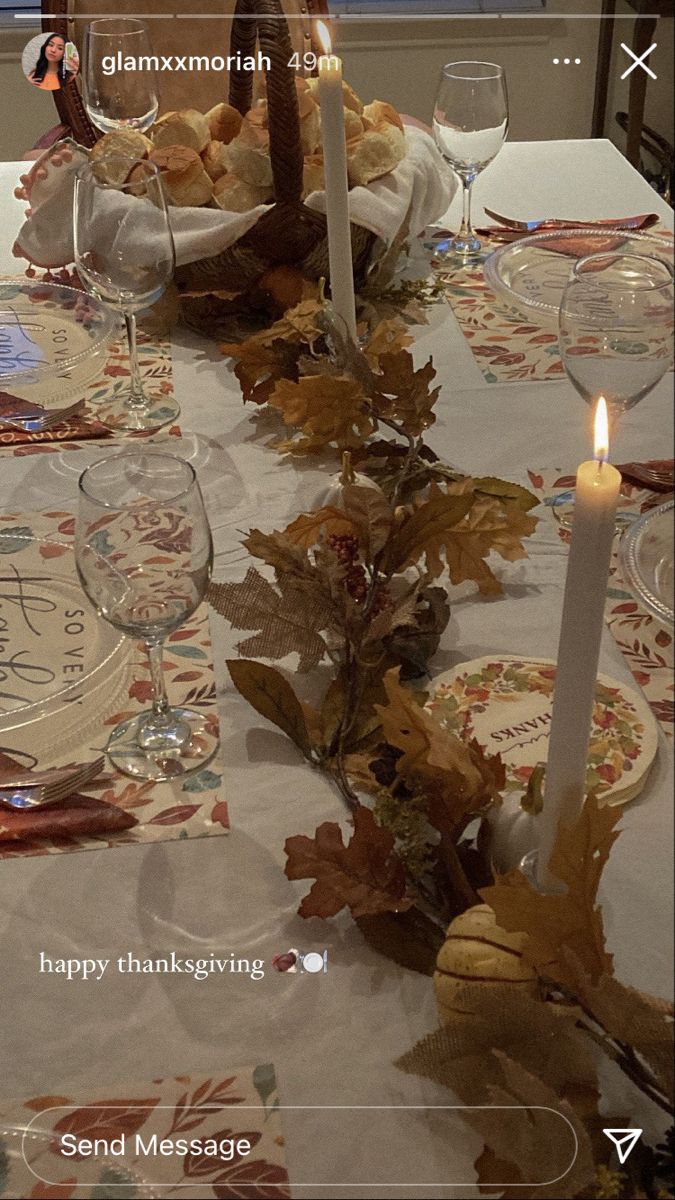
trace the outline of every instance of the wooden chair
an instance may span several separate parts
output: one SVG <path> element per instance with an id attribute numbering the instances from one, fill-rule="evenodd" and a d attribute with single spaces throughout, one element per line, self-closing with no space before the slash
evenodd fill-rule
<path id="1" fill-rule="evenodd" d="M 181 0 L 180 6 L 167 4 L 166 0 L 143 0 L 142 12 L 157 15 L 147 19 L 154 51 L 158 55 L 171 56 L 228 55 L 234 0 Z M 81 52 L 85 27 L 98 11 L 103 16 L 133 16 L 139 9 L 138 0 L 116 0 L 113 6 L 109 0 L 42 0 L 42 28 L 47 32 L 59 32 L 72 40 Z M 160 111 L 192 107 L 205 111 L 219 101 L 227 99 L 229 80 L 226 72 L 195 71 L 189 72 L 160 72 Z M 80 79 L 78 75 L 66 88 L 53 93 L 61 124 L 40 139 L 39 145 L 46 146 L 68 132 L 83 145 L 92 145 L 101 135 L 91 124 L 83 106 Z M 283 9 L 287 16 L 293 50 L 300 55 L 315 49 L 313 19 L 328 16 L 326 0 L 283 0 Z M 190 12 L 203 14 L 212 12 L 214 16 L 190 19 Z M 78 11 L 87 13 L 86 20 L 78 16 Z"/>

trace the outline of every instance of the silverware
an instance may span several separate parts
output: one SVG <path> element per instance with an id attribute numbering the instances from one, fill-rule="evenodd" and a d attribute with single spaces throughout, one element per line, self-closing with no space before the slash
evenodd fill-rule
<path id="1" fill-rule="evenodd" d="M 546 218 L 528 221 L 521 221 L 501 215 L 492 210 L 484 208 L 486 215 L 508 229 L 532 232 L 544 226 L 553 229 L 595 228 L 620 229 L 646 229 L 657 223 L 659 219 L 657 214 L 641 214 L 636 216 L 623 218 L 591 220 L 585 221 Z"/>
<path id="2" fill-rule="evenodd" d="M 655 467 L 636 462 L 622 463 L 617 467 L 623 478 L 630 482 L 643 486 L 654 491 L 666 493 L 674 490 L 675 484 L 675 476 L 673 467 Z"/>
<path id="3" fill-rule="evenodd" d="M 3 781 L 0 785 L 0 804 L 14 810 L 28 810 L 56 803 L 88 784 L 102 771 L 105 759 L 102 755 L 98 759 L 72 770 L 67 774 L 44 784 L 34 783 L 27 785 L 12 785 Z M 54 774 L 54 772 L 29 772 L 20 778 L 31 779 Z"/>
<path id="4" fill-rule="evenodd" d="M 21 419 L 14 419 L 0 414 L 0 428 L 6 428 L 26 433 L 43 431 L 63 422 L 78 412 L 84 405 L 84 399 L 78 399 L 75 403 L 64 409 L 50 411 L 38 405 L 34 405 L 26 412 L 21 414 Z"/>

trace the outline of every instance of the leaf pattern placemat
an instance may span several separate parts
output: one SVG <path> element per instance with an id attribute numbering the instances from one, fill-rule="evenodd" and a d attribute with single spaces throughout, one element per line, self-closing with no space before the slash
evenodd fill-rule
<path id="1" fill-rule="evenodd" d="M 274 1066 L 268 1063 L 257 1066 L 157 1079 L 122 1087 L 99 1088 L 62 1095 L 43 1095 L 0 1104 L 0 1195 L 5 1200 L 70 1200 L 75 1197 L 87 1200 L 175 1196 L 184 1200 L 273 1197 L 282 1200 L 290 1196 Z M 64 1134 L 85 1139 L 123 1139 L 124 1155 L 66 1156 L 58 1152 Z M 202 1147 L 187 1153 L 149 1154 L 153 1137 L 173 1143 L 196 1141 Z M 218 1143 L 230 1138 L 235 1144 L 235 1152 L 229 1161 L 205 1150 L 210 1140 Z M 237 1155 L 236 1142 L 248 1141 L 251 1152 Z"/>
<path id="2" fill-rule="evenodd" d="M 100 440 L 112 445 L 151 438 L 156 431 L 136 433 L 124 436 L 112 431 L 100 423 L 96 416 L 97 406 L 113 399 L 128 388 L 130 374 L 127 341 L 121 337 L 109 343 L 105 362 L 100 371 L 87 386 L 85 407 L 79 414 L 60 424 L 41 432 L 31 433 L 0 427 L 0 450 L 6 450 L 16 457 L 65 449 L 80 449 L 83 441 Z M 161 422 L 163 401 L 173 393 L 173 378 L 170 342 L 166 339 L 139 329 L 137 338 L 140 368 L 146 391 L 153 401 L 153 414 Z M 162 435 L 180 436 L 181 430 L 177 423 L 161 431 Z"/>
<path id="3" fill-rule="evenodd" d="M 97 620 L 78 585 L 73 558 L 74 518 L 71 512 L 52 511 L 33 514 L 0 514 L 1 541 L 0 574 L 5 581 L 0 594 L 0 646 L 7 650 L 1 635 L 2 626 L 15 629 L 11 651 L 19 671 L 5 668 L 0 686 L 0 751 L 18 761 L 34 754 L 41 767 L 94 759 L 102 752 L 112 728 L 122 720 L 148 707 L 152 693 L 148 660 L 142 644 L 125 638 L 115 653 L 107 657 L 96 686 L 79 696 L 75 693 L 38 720 L 20 725 L 15 718 L 21 711 L 11 697 L 39 666 L 73 663 L 93 640 L 92 624 Z M 0 858 L 108 848 L 128 844 L 222 835 L 229 830 L 228 806 L 223 797 L 219 752 L 200 772 L 161 783 L 131 779 L 110 766 L 85 790 L 88 795 L 133 815 L 137 823 L 122 832 L 87 836 L 70 835 L 58 824 L 58 808 L 47 810 L 55 814 L 53 835 L 30 839 L 30 813 L 18 840 L 0 840 Z M 207 718 L 208 733 L 218 737 L 218 710 L 207 604 L 202 604 L 193 616 L 166 640 L 164 660 L 165 676 L 170 702 L 194 707 Z M 19 641 L 22 626 L 15 616 L 20 604 L 28 603 L 27 619 L 50 650 L 39 665 L 35 651 L 30 656 L 27 647 L 34 644 L 27 631 L 25 643 Z M 33 594 L 23 584 L 21 564 L 25 554 Z M 37 539 L 37 547 L 16 550 L 29 538 Z"/>
<path id="4" fill-rule="evenodd" d="M 489 383 L 554 380 L 564 378 L 565 372 L 559 356 L 557 330 L 549 324 L 537 324 L 536 320 L 515 314 L 504 306 L 486 284 L 483 272 L 483 263 L 488 256 L 502 245 L 498 242 L 485 241 L 476 262 L 466 265 L 459 264 L 445 267 L 437 259 L 435 277 L 443 286 L 443 294 L 451 308 L 485 381 Z M 673 238 L 669 230 L 653 230 L 665 239 Z"/>
<path id="5" fill-rule="evenodd" d="M 643 608 L 635 598 L 622 577 L 618 555 L 619 538 L 615 538 L 612 555 L 605 613 L 605 619 L 634 676 L 664 732 L 669 738 L 673 738 L 675 717 L 675 691 L 674 678 L 675 658 L 672 632 Z M 575 485 L 575 475 L 563 474 L 559 468 L 540 471 L 528 470 L 530 483 L 548 509 L 551 521 L 555 523 L 561 540 L 569 542 L 570 534 L 557 524 L 553 511 L 557 503 L 565 500 Z M 622 511 L 634 510 L 637 515 L 663 503 L 668 497 L 632 485 L 624 480 L 623 489 L 628 499 L 621 502 Z"/>
<path id="6" fill-rule="evenodd" d="M 554 329 L 544 327 L 517 316 L 501 305 L 494 293 L 488 287 L 483 276 L 483 263 L 499 244 L 487 242 L 475 263 L 453 266 L 436 273 L 443 286 L 443 295 L 450 306 L 480 370 L 487 383 L 556 379 L 564 378 L 564 370 L 559 356 L 557 334 Z"/>

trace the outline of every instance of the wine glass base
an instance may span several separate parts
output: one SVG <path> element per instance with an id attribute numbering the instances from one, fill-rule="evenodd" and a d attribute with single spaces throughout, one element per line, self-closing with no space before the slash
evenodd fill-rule
<path id="1" fill-rule="evenodd" d="M 480 242 L 476 239 L 462 239 L 448 235 L 447 237 L 434 239 L 433 243 L 425 243 L 425 247 L 433 254 L 432 268 L 441 271 L 461 267 L 479 262 L 483 248 Z"/>
<path id="2" fill-rule="evenodd" d="M 458 235 L 449 242 L 448 249 L 448 253 L 457 255 L 461 257 L 476 256 L 482 249 L 481 242 L 475 237 L 465 237 Z"/>
<path id="3" fill-rule="evenodd" d="M 151 714 L 143 712 L 115 727 L 110 736 L 106 749 L 106 754 L 113 765 L 121 772 L 135 778 L 157 781 L 179 778 L 200 770 L 211 761 L 220 743 L 203 715 L 191 709 L 180 707 L 171 707 L 171 715 L 180 731 L 174 746 L 153 748 L 143 747 L 140 743 L 144 738 L 144 726 Z"/>
<path id="4" fill-rule="evenodd" d="M 574 511 L 574 493 L 572 492 L 569 498 L 553 507 L 553 514 L 560 527 L 567 531 L 571 531 L 573 523 Z M 637 511 L 623 510 L 619 509 L 616 513 L 614 531 L 616 536 L 620 536 L 632 525 L 639 515 Z M 619 505 L 624 500 L 629 503 L 631 498 L 620 491 L 619 496 Z"/>
<path id="5" fill-rule="evenodd" d="M 124 395 L 96 406 L 94 412 L 97 420 L 108 428 L 117 432 L 152 432 L 175 421 L 180 412 L 180 406 L 171 395 L 149 398 L 147 407 L 132 407 Z"/>

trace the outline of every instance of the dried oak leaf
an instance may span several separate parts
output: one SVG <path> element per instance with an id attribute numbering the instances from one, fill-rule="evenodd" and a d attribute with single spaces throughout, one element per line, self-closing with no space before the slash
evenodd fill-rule
<path id="1" fill-rule="evenodd" d="M 403 752 L 396 762 L 396 773 L 412 791 L 425 791 L 430 801 L 429 819 L 443 831 L 452 832 L 462 827 L 468 816 L 484 809 L 492 801 L 498 801 L 504 782 L 504 769 L 499 756 L 486 757 L 476 742 L 465 743 L 442 726 L 433 715 L 420 706 L 410 690 L 401 686 L 398 677 L 398 668 L 386 672 L 384 683 L 389 704 L 376 706 L 386 741 Z"/>
<path id="2" fill-rule="evenodd" d="M 240 343 L 222 343 L 219 348 L 223 354 L 238 359 L 243 347 L 270 347 L 276 342 L 305 343 L 310 345 L 323 334 L 319 321 L 322 310 L 321 304 L 311 299 L 305 299 L 294 307 L 287 310 L 283 316 L 267 328 Z"/>
<path id="3" fill-rule="evenodd" d="M 343 845 L 341 827 L 335 822 L 326 822 L 318 827 L 313 838 L 301 835 L 286 839 L 285 849 L 288 859 L 285 872 L 290 880 L 314 878 L 315 882 L 298 909 L 300 916 L 332 917 L 347 905 L 355 918 L 372 916 L 386 912 L 402 912 L 411 907 L 413 901 L 405 895 L 406 886 L 404 865 L 393 850 L 394 838 L 391 833 L 377 824 L 371 811 L 363 805 L 354 812 L 354 832 L 348 844 Z"/>
<path id="4" fill-rule="evenodd" d="M 377 370 L 381 357 L 385 355 L 394 355 L 398 351 L 402 350 L 413 342 L 413 337 L 405 332 L 405 326 L 400 320 L 390 318 L 379 321 L 370 334 L 362 351 L 372 369 Z"/>
<path id="5" fill-rule="evenodd" d="M 594 984 L 573 953 L 564 949 L 563 958 L 574 978 L 574 995 L 579 997 L 585 1011 L 616 1041 L 631 1047 L 650 1067 L 664 1093 L 672 1099 L 674 1088 L 674 1063 L 673 1044 L 675 1028 L 673 1020 L 674 1013 L 672 1003 L 641 992 L 622 983 L 612 976 L 605 974 Z"/>
<path id="6" fill-rule="evenodd" d="M 438 649 L 441 636 L 449 621 L 450 611 L 446 590 L 440 587 L 421 587 L 414 596 L 414 610 L 410 620 L 402 621 L 397 608 L 392 615 L 391 634 L 387 639 L 387 650 L 401 666 L 401 679 L 406 680 L 420 677 L 427 672 L 429 661 Z"/>
<path id="7" fill-rule="evenodd" d="M 282 452 L 297 453 L 316 453 L 333 442 L 340 450 L 359 447 L 374 430 L 375 425 L 366 396 L 358 383 L 348 377 L 304 376 L 296 382 L 288 379 L 279 380 L 269 398 L 269 404 L 281 412 L 285 425 L 296 429 L 300 435 L 279 444 L 277 448 Z"/>
<path id="8" fill-rule="evenodd" d="M 235 374 L 241 387 L 244 401 L 261 405 L 267 402 L 278 381 L 284 378 L 295 377 L 297 370 L 298 348 L 287 342 L 276 341 L 269 344 L 254 337 L 238 345 L 222 345 L 221 350 L 236 359 Z"/>
<path id="9" fill-rule="evenodd" d="M 283 675 L 272 667 L 252 660 L 227 660 L 227 666 L 236 688 L 255 710 L 286 733 L 308 759 L 312 759 L 312 745 L 302 706 L 290 684 Z"/>
<path id="10" fill-rule="evenodd" d="M 336 534 L 354 533 L 355 529 L 352 521 L 343 510 L 332 506 L 326 506 L 307 513 L 301 514 L 282 532 L 282 536 L 288 544 L 308 549 L 319 544 L 325 536 Z"/>
<path id="11" fill-rule="evenodd" d="M 621 815 L 621 810 L 607 806 L 600 808 L 596 799 L 589 795 L 574 826 L 560 826 L 557 843 L 550 861 L 550 872 L 568 888 L 564 894 L 543 894 L 537 891 L 518 869 L 499 877 L 494 885 L 481 890 L 482 899 L 494 909 L 498 925 L 508 930 L 528 934 L 523 956 L 538 972 L 575 991 L 576 974 L 565 954 L 570 950 L 593 983 L 612 971 L 612 956 L 606 952 L 601 910 L 595 903 L 602 871 L 618 833 L 615 827 Z"/>
<path id="12" fill-rule="evenodd" d="M 440 386 L 432 389 L 430 385 L 436 375 L 431 359 L 422 367 L 415 370 L 413 357 L 408 351 L 402 350 L 397 353 L 383 354 L 379 359 L 379 373 L 376 377 L 376 391 L 374 402 L 377 410 L 382 416 L 398 421 L 409 435 L 419 436 L 435 422 L 433 407 L 440 392 Z"/>
<path id="13" fill-rule="evenodd" d="M 461 1011 L 451 1023 L 422 1039 L 396 1063 L 404 1071 L 426 1077 L 450 1089 L 465 1105 L 476 1105 L 471 1122 L 485 1140 L 486 1148 L 476 1163 L 481 1185 L 511 1182 L 525 1186 L 560 1176 L 573 1158 L 573 1142 L 566 1162 L 560 1163 L 551 1156 L 551 1140 L 560 1148 L 563 1141 L 560 1120 L 548 1128 L 541 1145 L 532 1136 L 532 1127 L 538 1119 L 537 1106 L 564 1113 L 580 1137 L 582 1176 L 565 1175 L 563 1190 L 560 1178 L 547 1187 L 513 1188 L 513 1194 L 520 1197 L 576 1195 L 592 1165 L 591 1142 L 584 1128 L 597 1112 L 599 1093 L 596 1066 L 585 1036 L 577 1027 L 578 1010 L 549 1004 L 519 989 L 475 984 L 464 988 L 454 1002 Z M 517 1120 L 508 1120 L 505 1109 L 490 1111 L 490 1105 L 518 1105 Z M 507 1163 L 509 1173 L 497 1174 L 494 1169 Z M 527 1118 L 521 1108 L 528 1108 Z"/>
<path id="14" fill-rule="evenodd" d="M 441 575 L 444 564 L 439 560 L 438 549 L 442 544 L 449 530 L 453 530 L 469 511 L 474 503 L 473 495 L 448 495 L 437 489 L 436 493 L 404 518 L 398 530 L 392 539 L 388 559 L 389 570 L 400 571 L 416 563 L 425 555 L 432 575 Z"/>
<path id="15" fill-rule="evenodd" d="M 307 553 L 303 548 L 286 536 L 285 532 L 274 531 L 270 534 L 266 534 L 257 529 L 252 529 L 242 543 L 252 556 L 260 559 L 279 572 L 293 572 L 301 574 L 305 571 L 308 561 Z"/>
<path id="16" fill-rule="evenodd" d="M 526 512 L 540 504 L 540 499 L 526 488 L 518 484 L 495 477 L 475 477 L 472 481 L 473 487 L 477 493 L 489 495 L 501 500 L 505 504 L 515 503 Z"/>
<path id="17" fill-rule="evenodd" d="M 321 661 L 326 651 L 326 644 L 318 631 L 325 627 L 325 608 L 320 597 L 300 588 L 291 577 L 280 575 L 277 585 L 278 590 L 254 568 L 249 568 L 242 583 L 223 583 L 211 584 L 208 590 L 208 599 L 213 608 L 238 630 L 260 630 L 255 636 L 247 638 L 236 646 L 240 653 L 279 660 L 294 651 L 299 657 L 298 671 L 307 671 Z"/>
<path id="18" fill-rule="evenodd" d="M 367 487 L 356 484 L 348 484 L 342 490 L 342 497 L 344 505 L 344 512 L 358 532 L 358 540 L 367 561 L 372 562 L 375 557 L 384 547 L 390 535 L 393 521 L 393 511 L 383 492 L 378 488 Z"/>

